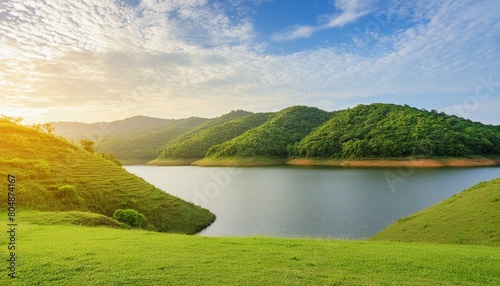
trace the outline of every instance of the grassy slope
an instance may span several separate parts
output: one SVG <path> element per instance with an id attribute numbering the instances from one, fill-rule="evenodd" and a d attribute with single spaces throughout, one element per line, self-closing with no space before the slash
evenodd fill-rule
<path id="1" fill-rule="evenodd" d="M 15 214 L 15 219 L 24 223 L 35 225 L 68 225 L 91 226 L 103 226 L 113 228 L 133 229 L 129 226 L 105 215 L 87 212 L 73 211 L 48 212 L 38 211 L 28 211 L 23 209 Z M 7 217 L 6 213 L 3 217 Z"/>
<path id="2" fill-rule="evenodd" d="M 449 243 L 454 243 L 488 245 L 500 246 L 500 179 L 496 179 L 489 182 L 484 182 L 470 188 L 442 202 L 421 211 L 399 220 L 372 238 L 374 240 L 382 240 L 412 242 Z"/>
<path id="3" fill-rule="evenodd" d="M 496 285 L 500 284 L 498 269 L 500 262 L 500 248 L 456 245 L 437 245 L 402 243 L 351 241 L 335 241 L 319 239 L 286 239 L 254 237 L 250 238 L 220 238 L 165 234 L 144 231 L 62 225 L 37 225 L 19 218 L 20 224 L 18 228 L 18 285 Z M 0 247 L 6 250 L 7 233 L 0 232 Z M 1 268 L 2 280 L 6 279 L 6 269 Z"/>
<path id="4" fill-rule="evenodd" d="M 77 147 L 65 141 L 50 135 L 44 134 L 30 128 L 0 121 L 0 147 L 2 151 L 0 155 L 0 174 L 14 174 L 17 178 L 17 197 L 18 205 L 21 209 L 44 210 L 57 210 L 64 211 L 75 210 L 92 212 L 110 216 L 118 209 L 132 208 L 144 214 L 147 218 L 150 226 L 160 231 L 170 232 L 195 233 L 210 224 L 216 218 L 210 212 L 166 193 L 111 162 Z M 60 187 L 70 185 L 72 190 L 68 191 Z M 0 207 L 1 211 L 6 208 L 5 204 Z"/>

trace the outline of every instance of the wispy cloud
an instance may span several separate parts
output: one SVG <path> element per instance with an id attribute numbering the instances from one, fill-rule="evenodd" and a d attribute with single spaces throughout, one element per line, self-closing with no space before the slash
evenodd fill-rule
<path id="1" fill-rule="evenodd" d="M 309 38 L 315 33 L 323 30 L 343 26 L 354 22 L 360 18 L 369 14 L 372 10 L 374 1 L 350 0 L 335 0 L 334 5 L 338 11 L 341 12 L 331 15 L 322 15 L 321 18 L 326 20 L 326 22 L 315 26 L 306 25 L 289 27 L 285 30 L 272 35 L 272 39 L 275 41 L 290 41 L 302 38 Z"/>

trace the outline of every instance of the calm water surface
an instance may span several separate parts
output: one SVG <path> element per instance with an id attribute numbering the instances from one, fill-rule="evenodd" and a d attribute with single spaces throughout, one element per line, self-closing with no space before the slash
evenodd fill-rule
<path id="1" fill-rule="evenodd" d="M 285 166 L 238 168 L 184 166 L 180 167 L 134 166 L 125 166 L 126 169 L 169 193 L 208 209 L 217 215 L 217 221 L 199 234 L 213 236 L 248 236 L 255 235 L 295 237 L 362 238 L 372 236 L 399 218 L 432 205 L 482 181 L 500 177 L 500 167 L 480 168 L 447 168 L 425 169 L 371 168 L 310 168 Z"/>

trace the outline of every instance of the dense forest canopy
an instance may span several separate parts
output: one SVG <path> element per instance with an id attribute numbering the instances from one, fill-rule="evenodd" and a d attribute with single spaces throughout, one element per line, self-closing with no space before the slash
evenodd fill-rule
<path id="1" fill-rule="evenodd" d="M 188 140 L 197 134 L 203 131 L 213 127 L 218 126 L 235 119 L 244 117 L 253 113 L 248 111 L 240 110 L 233 110 L 233 111 L 218 117 L 207 120 L 206 122 L 190 130 L 189 131 L 178 136 L 170 142 L 168 143 L 167 147 L 171 145 L 179 143 L 183 141 Z"/>
<path id="2" fill-rule="evenodd" d="M 271 119 L 257 128 L 252 129 L 233 139 L 222 144 L 214 146 L 207 152 L 207 156 L 219 158 L 224 157 L 253 157 L 257 156 L 270 157 L 287 157 L 289 152 L 288 149 L 307 135 L 315 128 L 323 123 L 331 117 L 331 113 L 316 108 L 303 106 L 295 106 L 283 110 L 278 113 Z"/>
<path id="3" fill-rule="evenodd" d="M 182 158 L 199 159 L 203 158 L 209 149 L 213 146 L 227 141 L 240 135 L 249 130 L 261 125 L 270 119 L 274 115 L 271 113 L 255 113 L 223 123 L 201 131 L 184 141 L 168 146 L 161 155 L 160 158 Z"/>
<path id="4" fill-rule="evenodd" d="M 500 154 L 500 133 L 497 128 L 435 111 L 427 111 L 405 106 L 389 104 L 372 104 L 370 105 L 362 105 L 339 112 L 323 125 L 310 134 L 294 147 L 291 155 L 300 157 L 321 158 L 362 158 L 369 157 L 444 156 L 456 156 L 461 157 L 475 155 Z"/>
<path id="5" fill-rule="evenodd" d="M 485 125 L 452 115 L 400 105 L 376 103 L 333 112 L 329 112 L 307 106 L 295 106 L 271 113 L 256 113 L 240 110 L 232 111 L 219 117 L 208 119 L 192 117 L 187 119 L 167 120 L 138 117 L 117 121 L 118 134 L 139 134 L 122 137 L 108 137 L 95 143 L 99 152 L 114 153 L 117 159 L 133 162 L 147 162 L 154 159 L 161 161 L 184 159 L 191 162 L 200 159 L 248 158 L 253 157 L 339 159 L 372 158 L 431 157 L 462 157 L 500 154 L 500 126 Z M 133 132 L 124 126 L 124 122 L 130 122 L 138 129 Z M 148 122 L 142 129 L 138 127 L 139 122 Z"/>

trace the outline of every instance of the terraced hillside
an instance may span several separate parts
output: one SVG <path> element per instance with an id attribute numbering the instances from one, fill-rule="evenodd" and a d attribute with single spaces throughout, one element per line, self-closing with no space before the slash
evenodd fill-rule
<path id="1" fill-rule="evenodd" d="M 81 211 L 92 212 L 110 216 L 118 209 L 135 209 L 146 216 L 149 228 L 164 232 L 194 233 L 204 228 L 213 222 L 215 218 L 209 211 L 170 195 L 148 183 L 99 155 L 88 152 L 60 138 L 44 133 L 32 128 L 14 123 L 3 117 L 0 121 L 0 147 L 2 151 L 0 155 L 0 174 L 11 174 L 17 177 L 18 207 L 22 209 L 50 211 Z"/>

